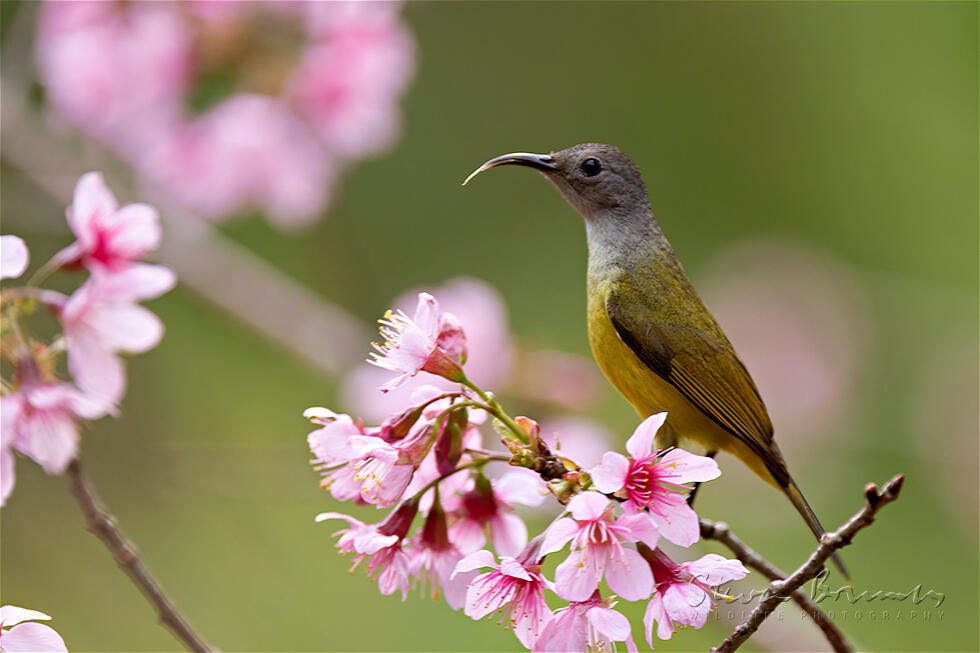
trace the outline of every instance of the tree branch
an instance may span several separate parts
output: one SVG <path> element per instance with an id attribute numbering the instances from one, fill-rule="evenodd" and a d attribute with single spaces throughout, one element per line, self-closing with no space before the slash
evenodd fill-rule
<path id="1" fill-rule="evenodd" d="M 784 580 L 775 579 L 771 584 L 769 595 L 752 611 L 746 621 L 739 625 L 719 646 L 712 649 L 712 653 L 727 653 L 737 650 L 759 627 L 768 616 L 786 599 L 791 596 L 807 582 L 817 577 L 823 569 L 825 561 L 837 550 L 849 544 L 858 532 L 872 523 L 877 513 L 882 507 L 898 498 L 904 479 L 904 475 L 897 475 L 880 489 L 872 482 L 865 487 L 865 506 L 835 532 L 824 534 L 818 547 L 804 564 Z M 758 560 L 768 566 L 771 572 L 779 571 L 756 554 Z M 764 574 L 769 574 L 761 569 Z"/>
<path id="2" fill-rule="evenodd" d="M 115 560 L 158 612 L 160 620 L 188 649 L 197 653 L 205 653 L 218 650 L 209 645 L 193 628 L 181 614 L 156 580 L 145 567 L 139 557 L 136 547 L 119 528 L 114 517 L 107 512 L 101 501 L 82 473 L 79 461 L 75 459 L 69 466 L 67 472 L 70 480 L 71 490 L 83 511 L 89 531 L 96 535 L 111 552 Z"/>
<path id="3" fill-rule="evenodd" d="M 783 581 L 788 575 L 752 549 L 731 532 L 729 525 L 724 522 L 716 522 L 703 518 L 699 518 L 701 534 L 702 538 L 718 541 L 732 551 L 742 563 L 766 576 L 771 581 Z M 801 587 L 788 595 L 813 621 L 820 629 L 835 652 L 840 653 L 851 653 L 854 648 L 837 626 L 810 596 Z"/>

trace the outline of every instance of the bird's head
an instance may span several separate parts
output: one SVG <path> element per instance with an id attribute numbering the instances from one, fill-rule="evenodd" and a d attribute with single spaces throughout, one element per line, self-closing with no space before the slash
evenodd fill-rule
<path id="1" fill-rule="evenodd" d="M 467 178 L 464 184 L 484 170 L 503 165 L 521 165 L 539 170 L 552 182 L 571 205 L 588 221 L 610 213 L 620 216 L 645 215 L 649 209 L 646 188 L 639 170 L 630 158 L 615 146 L 593 143 L 585 143 L 545 155 L 526 153 L 510 153 L 493 158 L 482 165 Z"/>

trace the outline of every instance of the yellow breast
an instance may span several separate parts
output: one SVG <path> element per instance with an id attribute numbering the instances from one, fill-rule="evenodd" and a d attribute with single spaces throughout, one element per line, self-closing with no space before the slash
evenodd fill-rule
<path id="1" fill-rule="evenodd" d="M 590 288 L 588 306 L 588 330 L 591 349 L 595 358 L 606 377 L 628 400 L 642 418 L 661 411 L 668 411 L 666 426 L 657 436 L 657 446 L 661 448 L 684 441 L 687 449 L 692 442 L 706 451 L 732 450 L 732 437 L 704 414 L 673 386 L 646 366 L 620 338 L 605 309 L 606 287 Z"/>

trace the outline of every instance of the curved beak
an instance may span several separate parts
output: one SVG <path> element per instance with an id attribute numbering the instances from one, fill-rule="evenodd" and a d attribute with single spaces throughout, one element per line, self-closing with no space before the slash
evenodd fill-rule
<path id="1" fill-rule="evenodd" d="M 520 165 L 537 169 L 546 172 L 558 170 L 552 156 L 538 154 L 517 152 L 506 154 L 496 157 L 484 163 L 464 180 L 463 185 L 465 185 L 474 177 L 478 174 L 491 168 L 504 165 Z"/>

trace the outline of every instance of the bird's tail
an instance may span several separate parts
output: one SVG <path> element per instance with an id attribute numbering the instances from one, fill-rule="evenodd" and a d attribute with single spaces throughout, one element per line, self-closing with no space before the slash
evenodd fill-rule
<path id="1" fill-rule="evenodd" d="M 816 515 L 793 480 L 789 479 L 789 484 L 782 488 L 785 493 L 806 522 L 809 527 L 819 541 L 824 533 L 826 532 L 820 522 Z M 851 584 L 851 578 L 841 558 L 835 552 L 832 557 L 833 563 L 846 581 Z"/>

